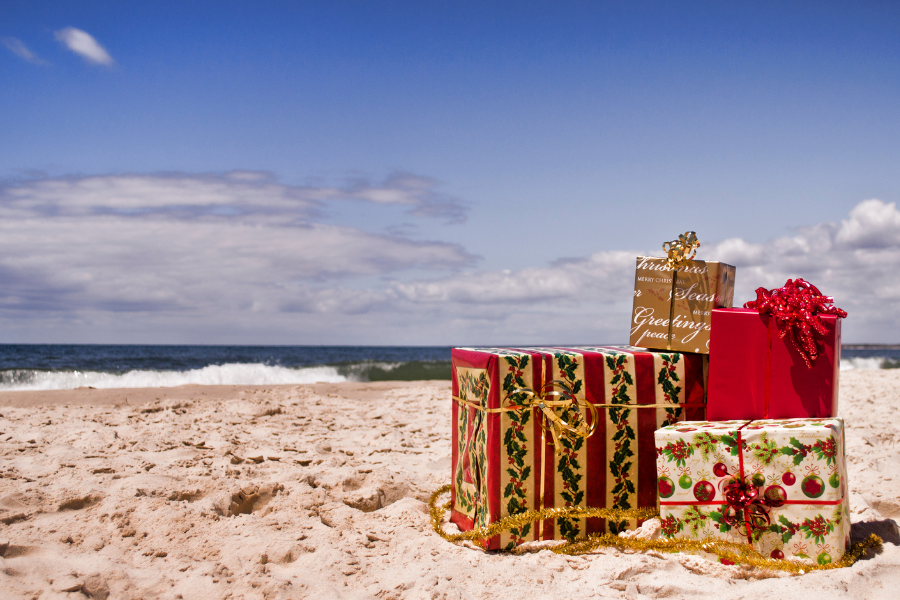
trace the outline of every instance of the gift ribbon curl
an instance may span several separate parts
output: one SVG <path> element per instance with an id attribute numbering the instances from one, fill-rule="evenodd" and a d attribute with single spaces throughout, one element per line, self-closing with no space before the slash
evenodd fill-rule
<path id="1" fill-rule="evenodd" d="M 830 314 L 846 318 L 847 312 L 834 306 L 832 297 L 824 296 L 817 287 L 798 277 L 797 279 L 788 279 L 784 287 L 770 290 L 761 287 L 756 290 L 757 299 L 744 304 L 745 308 L 756 309 L 761 315 L 771 315 L 775 320 L 781 339 L 789 335 L 794 346 L 801 355 L 808 368 L 811 368 L 819 353 L 815 332 L 825 336 L 827 330 L 819 315 Z"/>
<path id="2" fill-rule="evenodd" d="M 726 503 L 723 512 L 723 520 L 734 528 L 744 524 L 749 544 L 752 544 L 757 535 L 767 530 L 771 522 L 769 509 L 782 506 L 783 502 L 760 496 L 759 489 L 742 474 L 723 479 L 722 493 Z"/>
<path id="3" fill-rule="evenodd" d="M 666 343 L 667 350 L 672 350 L 673 329 L 675 318 L 675 304 L 678 274 L 678 268 L 693 259 L 700 244 L 695 232 L 688 231 L 680 235 L 678 239 L 663 243 L 662 248 L 667 254 L 666 267 L 672 269 L 672 285 L 669 302 L 669 316 Z"/>
<path id="4" fill-rule="evenodd" d="M 557 454 L 562 454 L 562 446 L 560 440 L 564 437 L 572 441 L 578 438 L 586 438 L 592 435 L 598 421 L 597 408 L 606 405 L 597 405 L 586 400 L 578 398 L 572 389 L 566 382 L 559 380 L 552 380 L 538 390 L 519 388 L 508 393 L 506 399 L 516 403 L 498 408 L 488 408 L 480 404 L 453 395 L 454 400 L 466 406 L 488 413 L 512 412 L 539 409 L 543 415 L 541 425 L 544 436 L 549 430 Z M 580 422 L 575 425 L 566 421 L 556 413 L 556 409 L 569 409 L 574 407 L 580 415 Z"/>
<path id="5" fill-rule="evenodd" d="M 666 266 L 671 269 L 676 269 L 695 257 L 697 247 L 701 246 L 695 232 L 689 231 L 679 235 L 679 239 L 663 243 L 662 247 L 667 254 L 667 261 Z"/>

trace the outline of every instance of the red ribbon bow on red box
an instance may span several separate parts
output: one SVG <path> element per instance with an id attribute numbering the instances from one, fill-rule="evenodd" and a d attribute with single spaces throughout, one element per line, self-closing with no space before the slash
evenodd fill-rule
<path id="1" fill-rule="evenodd" d="M 847 312 L 833 305 L 833 298 L 822 295 L 817 287 L 800 278 L 790 280 L 781 288 L 770 290 L 761 287 L 756 290 L 757 300 L 744 303 L 744 308 L 755 308 L 761 314 L 774 316 L 781 338 L 790 335 L 792 343 L 797 349 L 810 369 L 818 354 L 818 345 L 815 338 L 815 332 L 824 335 L 828 332 L 818 315 L 823 314 L 832 314 L 846 319 Z"/>

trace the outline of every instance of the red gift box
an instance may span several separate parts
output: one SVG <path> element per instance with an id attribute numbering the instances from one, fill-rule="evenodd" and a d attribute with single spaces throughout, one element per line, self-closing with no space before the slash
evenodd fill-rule
<path id="1" fill-rule="evenodd" d="M 825 314 L 818 315 L 828 332 L 823 336 L 816 333 L 815 338 L 820 347 L 819 356 L 809 368 L 788 335 L 780 338 L 774 317 L 760 314 L 756 309 L 729 308 L 712 310 L 707 405 L 707 421 L 763 419 L 826 418 L 837 416 L 840 359 L 841 317 Z"/>
<path id="2" fill-rule="evenodd" d="M 629 509 L 656 506 L 657 489 L 654 431 L 662 426 L 687 419 L 703 419 L 703 359 L 701 355 L 623 347 L 582 347 L 578 348 L 456 348 L 452 350 L 453 370 L 451 521 L 464 531 L 484 527 L 502 518 L 534 509 L 574 506 Z M 523 406 L 523 392 L 536 396 L 546 389 L 558 391 L 564 388 L 579 400 L 596 405 L 616 404 L 611 408 L 599 408 L 592 436 L 558 440 L 559 448 L 542 425 L 544 416 L 537 404 L 514 410 L 508 407 Z M 511 548 L 528 540 L 579 538 L 593 533 L 616 532 L 635 527 L 639 521 L 608 523 L 599 518 L 546 520 L 517 527 L 482 542 L 487 549 Z M 571 424 L 579 420 L 573 409 L 558 409 L 558 416 Z"/>

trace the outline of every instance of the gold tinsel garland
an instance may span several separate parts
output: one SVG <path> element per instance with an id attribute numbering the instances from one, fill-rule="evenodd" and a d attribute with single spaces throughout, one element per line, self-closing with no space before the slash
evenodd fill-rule
<path id="1" fill-rule="evenodd" d="M 883 543 L 881 539 L 873 533 L 864 541 L 850 546 L 839 561 L 826 564 L 803 563 L 791 560 L 767 558 L 748 545 L 711 538 L 700 540 L 651 540 L 621 537 L 608 533 L 600 535 L 592 535 L 580 540 L 563 542 L 549 549 L 554 553 L 568 555 L 586 554 L 603 547 L 616 548 L 620 550 L 676 552 L 707 552 L 731 563 L 801 574 L 809 571 L 842 568 L 850 566 L 870 551 L 881 553 Z M 580 519 L 597 517 L 615 521 L 634 519 L 647 519 L 659 516 L 658 510 L 650 508 L 628 510 L 584 507 L 552 508 L 528 511 L 501 519 L 488 526 L 457 534 L 448 534 L 442 527 L 444 513 L 452 507 L 450 502 L 438 506 L 438 497 L 450 491 L 451 485 L 444 485 L 432 494 L 429 504 L 433 529 L 439 536 L 452 543 L 487 539 L 505 531 L 537 521 L 563 518 Z M 516 554 L 526 552 L 519 547 L 505 552 Z"/>

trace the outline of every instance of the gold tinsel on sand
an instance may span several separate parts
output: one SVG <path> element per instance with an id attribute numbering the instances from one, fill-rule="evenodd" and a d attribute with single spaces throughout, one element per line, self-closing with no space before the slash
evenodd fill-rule
<path id="1" fill-rule="evenodd" d="M 807 563 L 791 560 L 767 558 L 748 545 L 711 538 L 700 540 L 651 540 L 620 537 L 614 534 L 601 534 L 574 541 L 565 541 L 549 549 L 554 553 L 568 555 L 586 554 L 603 547 L 644 552 L 650 550 L 666 552 L 707 552 L 731 563 L 801 574 L 811 571 L 841 568 L 850 566 L 870 551 L 881 553 L 883 541 L 873 533 L 865 541 L 851 545 L 839 561 L 826 564 Z M 648 508 L 627 510 L 583 507 L 553 508 L 528 511 L 501 519 L 488 526 L 457 534 L 447 534 L 442 525 L 444 514 L 451 506 L 450 502 L 438 506 L 438 497 L 450 491 L 451 485 L 444 485 L 433 493 L 429 503 L 433 530 L 448 542 L 473 541 L 484 540 L 505 531 L 538 521 L 558 518 L 580 519 L 597 517 L 615 521 L 634 519 L 647 519 L 659 516 L 658 509 Z M 516 554 L 524 551 L 517 548 L 507 552 Z"/>

